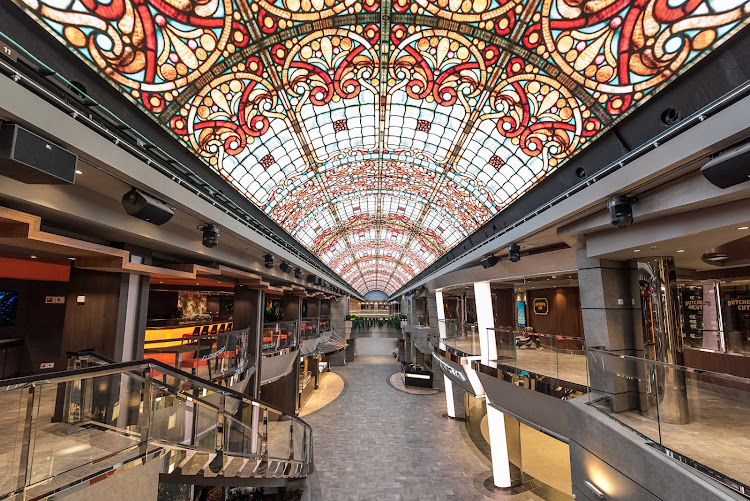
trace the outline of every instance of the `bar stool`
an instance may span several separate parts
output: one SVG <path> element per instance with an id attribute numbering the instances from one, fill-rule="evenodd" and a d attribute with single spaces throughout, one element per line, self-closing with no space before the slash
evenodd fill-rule
<path id="1" fill-rule="evenodd" d="M 208 325 L 204 325 L 201 331 L 201 335 L 207 335 L 209 334 L 209 330 L 210 326 Z"/>
<path id="2" fill-rule="evenodd" d="M 218 333 L 224 333 L 226 330 L 226 324 L 221 324 L 219 328 Z"/>
<path id="3" fill-rule="evenodd" d="M 199 336 L 200 334 L 201 327 L 200 326 L 196 326 L 198 327 L 195 327 L 191 335 L 184 335 L 183 337 L 195 336 Z"/>

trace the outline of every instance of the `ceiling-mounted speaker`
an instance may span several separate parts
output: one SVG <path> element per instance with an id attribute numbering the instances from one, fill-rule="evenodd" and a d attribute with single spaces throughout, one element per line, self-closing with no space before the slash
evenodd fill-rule
<path id="1" fill-rule="evenodd" d="M 701 172 L 706 178 L 710 182 L 716 186 L 724 189 L 750 180 L 750 141 L 739 146 L 724 152 L 712 159 L 701 168 Z"/>
<path id="2" fill-rule="evenodd" d="M 122 197 L 122 204 L 126 212 L 130 215 L 149 222 L 156 225 L 161 225 L 169 221 L 174 216 L 174 211 L 164 202 L 138 189 L 134 188 Z"/>
<path id="3" fill-rule="evenodd" d="M 302 271 L 300 268 L 296 268 L 294 273 L 294 277 L 297 279 L 301 279 L 302 277 Z"/>
<path id="4" fill-rule="evenodd" d="M 483 268 L 487 269 L 493 266 L 498 263 L 499 260 L 494 254 L 490 254 L 482 259 L 480 262 Z"/>
<path id="5" fill-rule="evenodd" d="M 317 276 L 312 274 L 308 275 L 307 275 L 306 279 L 307 283 L 314 284 L 315 284 L 317 280 Z"/>
<path id="6" fill-rule="evenodd" d="M 284 272 L 284 273 L 288 273 L 292 271 L 293 270 L 293 266 L 285 262 L 282 262 L 279 266 L 280 270 Z"/>
<path id="7" fill-rule="evenodd" d="M 264 266 L 268 269 L 269 269 L 273 268 L 274 264 L 274 256 L 271 254 L 267 254 L 265 255 L 264 256 Z"/>
<path id="8" fill-rule="evenodd" d="M 7 123 L 0 123 L 0 174 L 27 184 L 74 184 L 78 157 L 74 154 L 29 131 L 15 124 Z"/>

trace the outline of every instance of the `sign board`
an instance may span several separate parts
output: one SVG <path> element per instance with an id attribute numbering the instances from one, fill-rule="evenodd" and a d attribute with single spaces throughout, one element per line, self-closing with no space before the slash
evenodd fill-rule
<path id="1" fill-rule="evenodd" d="M 10 59 L 16 63 L 18 55 L 15 50 L 6 44 L 0 41 L 0 54 Z"/>
<path id="2" fill-rule="evenodd" d="M 533 310 L 536 315 L 540 315 L 544 316 L 548 315 L 549 311 L 549 303 L 547 298 L 535 298 L 533 301 Z"/>
<path id="3" fill-rule="evenodd" d="M 517 301 L 516 305 L 517 315 L 517 324 L 519 328 L 525 328 L 526 326 L 525 301 Z"/>

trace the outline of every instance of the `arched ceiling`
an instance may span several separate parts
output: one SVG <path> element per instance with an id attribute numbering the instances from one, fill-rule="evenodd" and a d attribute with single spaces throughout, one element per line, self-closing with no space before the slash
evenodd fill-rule
<path id="1" fill-rule="evenodd" d="M 746 0 L 107 0 L 13 0 L 280 225 L 362 293 L 378 289 L 391 294 L 677 76 L 747 23 L 750 5 Z"/>

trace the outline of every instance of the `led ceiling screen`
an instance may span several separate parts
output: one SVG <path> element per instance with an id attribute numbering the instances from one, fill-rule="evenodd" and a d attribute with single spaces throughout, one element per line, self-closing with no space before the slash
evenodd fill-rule
<path id="1" fill-rule="evenodd" d="M 15 0 L 22 8 L 236 188 L 361 293 L 378 289 L 390 294 L 503 209 L 650 96 L 745 25 L 750 14 L 749 0 L 107 0 Z"/>

